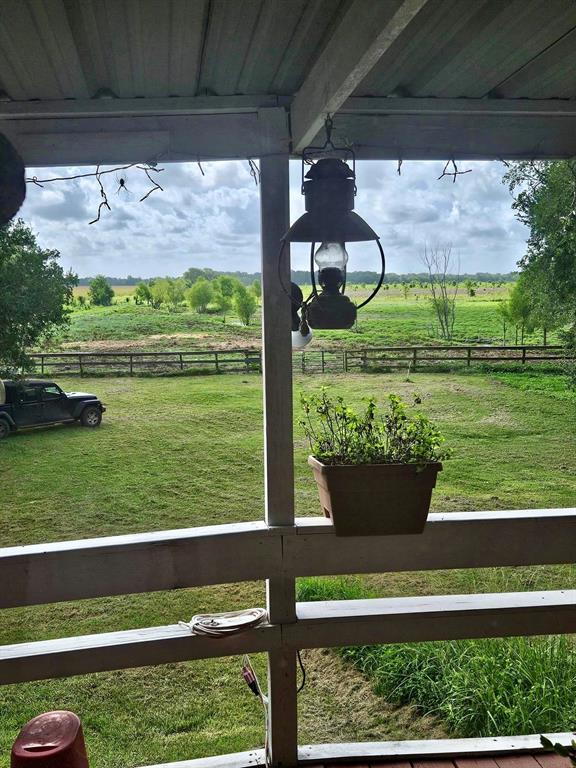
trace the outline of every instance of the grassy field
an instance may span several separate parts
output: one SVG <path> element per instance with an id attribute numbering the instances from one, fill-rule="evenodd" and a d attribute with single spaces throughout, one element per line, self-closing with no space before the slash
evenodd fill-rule
<path id="1" fill-rule="evenodd" d="M 16 435 L 0 444 L 3 496 L 0 514 L 1 546 L 262 518 L 263 507 L 261 378 L 257 376 L 226 375 L 203 378 L 82 380 L 82 390 L 97 392 L 109 407 L 102 427 L 95 431 L 67 426 Z M 560 377 L 531 374 L 473 375 L 417 374 L 409 382 L 401 375 L 338 375 L 295 380 L 296 393 L 326 384 L 357 402 L 368 394 L 383 398 L 389 391 L 422 395 L 426 411 L 438 421 L 455 453 L 440 477 L 433 501 L 434 510 L 453 510 L 573 506 L 576 471 L 576 400 L 565 392 Z M 239 679 L 239 660 L 228 658 L 0 688 L 0 765 L 7 765 L 9 747 L 23 721 L 43 710 L 70 707 L 82 716 L 94 768 L 110 768 L 176 760 L 249 749 L 262 743 L 263 723 L 258 703 Z M 13 642 L 172 623 L 196 612 L 229 610 L 263 603 L 265 589 L 258 583 L 119 597 L 3 611 L 0 642 Z M 301 696 L 301 742 L 442 736 L 447 727 L 435 718 L 418 716 L 413 707 L 394 707 L 383 702 L 360 673 L 331 653 L 305 652 L 309 681 Z M 492 590 L 506 584 L 510 571 L 374 575 L 362 580 L 376 595 L 393 595 Z M 316 489 L 306 464 L 307 446 L 296 426 L 296 495 L 298 515 L 319 514 Z M 514 579 L 523 589 L 541 585 L 575 587 L 574 569 L 560 568 L 516 569 Z M 59 381 L 67 388 L 79 388 L 78 379 Z M 264 677 L 264 659 L 257 657 L 258 672 Z"/>
<path id="2" fill-rule="evenodd" d="M 224 324 L 222 316 L 206 314 L 201 315 L 184 307 L 172 312 L 165 309 L 157 310 L 125 301 L 130 291 L 130 286 L 114 287 L 118 294 L 112 306 L 73 310 L 70 329 L 58 341 L 72 348 L 121 350 L 185 348 L 221 348 L 259 346 L 261 333 L 259 316 L 255 317 L 251 326 L 244 327 L 232 312 Z M 442 343 L 426 289 L 412 287 L 406 297 L 400 286 L 392 285 L 378 295 L 373 302 L 359 312 L 357 325 L 349 331 L 319 331 L 310 349 L 343 346 L 348 348 L 405 344 Z M 454 343 L 502 343 L 503 331 L 497 312 L 500 302 L 508 296 L 509 286 L 495 287 L 487 284 L 476 289 L 477 294 L 471 298 L 461 287 L 457 301 Z M 351 285 L 350 296 L 357 304 L 368 296 L 369 288 Z M 541 332 L 526 335 L 526 343 L 542 343 Z M 515 343 L 515 334 L 508 330 L 506 343 Z M 549 340 L 553 344 L 557 337 L 550 333 Z"/>

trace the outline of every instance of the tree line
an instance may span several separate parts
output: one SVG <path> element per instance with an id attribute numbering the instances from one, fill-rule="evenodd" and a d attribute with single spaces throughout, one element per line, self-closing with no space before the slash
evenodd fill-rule
<path id="1" fill-rule="evenodd" d="M 194 283 L 197 279 L 204 278 L 210 281 L 222 276 L 231 277 L 249 288 L 256 281 L 261 281 L 261 272 L 250 273 L 238 271 L 232 272 L 219 271 L 208 268 L 191 267 L 181 276 L 190 283 Z M 515 282 L 518 277 L 518 272 L 500 273 L 477 272 L 473 273 L 451 274 L 447 276 L 449 280 L 460 282 L 492 283 L 498 285 Z M 392 284 L 413 283 L 417 285 L 428 282 L 428 276 L 427 272 L 413 273 L 397 273 L 387 272 L 384 279 L 384 284 Z M 356 270 L 347 272 L 347 282 L 356 285 L 363 284 L 372 285 L 378 282 L 380 274 L 373 271 Z M 121 286 L 137 286 L 140 282 L 148 283 L 149 279 L 129 275 L 125 278 L 103 276 L 109 284 Z M 310 285 L 310 272 L 303 270 L 292 270 L 291 279 L 299 285 Z M 78 279 L 78 286 L 89 286 L 95 277 L 84 277 Z"/>

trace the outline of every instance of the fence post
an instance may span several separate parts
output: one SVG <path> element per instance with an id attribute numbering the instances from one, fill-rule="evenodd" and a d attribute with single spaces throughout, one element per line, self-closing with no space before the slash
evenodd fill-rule
<path id="1" fill-rule="evenodd" d="M 41 355 L 41 373 L 43 376 L 45 371 L 44 366 L 44 355 Z"/>
<path id="2" fill-rule="evenodd" d="M 522 347 L 522 364 L 525 364 L 526 362 L 526 346 Z"/>
<path id="3" fill-rule="evenodd" d="M 130 376 L 133 376 L 133 356 L 131 353 L 129 356 L 129 360 Z"/>
<path id="4" fill-rule="evenodd" d="M 82 356 L 80 353 L 78 356 L 79 368 L 81 377 L 83 374 L 83 367 Z"/>
<path id="5" fill-rule="evenodd" d="M 343 357 L 343 368 L 345 373 L 349 372 L 348 371 L 348 354 L 347 350 L 344 350 Z"/>
<path id="6" fill-rule="evenodd" d="M 180 370 L 184 370 L 184 364 L 183 357 L 182 353 L 179 353 L 179 358 Z"/>
<path id="7" fill-rule="evenodd" d="M 301 372 L 304 373 L 306 372 L 305 357 L 305 353 L 303 352 L 301 352 Z"/>
<path id="8" fill-rule="evenodd" d="M 365 348 L 362 352 L 362 370 L 366 372 L 367 366 L 367 352 Z"/>
<path id="9" fill-rule="evenodd" d="M 414 371 L 416 370 L 417 364 L 417 347 L 414 347 L 413 349 L 413 353 L 412 366 Z"/>
<path id="10" fill-rule="evenodd" d="M 471 351 L 472 351 L 471 347 L 468 347 L 467 350 L 467 366 L 470 367 L 471 363 Z"/>
<path id="11" fill-rule="evenodd" d="M 321 372 L 324 373 L 325 371 L 325 363 L 324 352 L 322 349 L 321 354 Z"/>
<path id="12" fill-rule="evenodd" d="M 220 371 L 219 366 L 218 353 L 216 350 L 214 353 L 214 357 L 215 369 L 218 374 Z"/>

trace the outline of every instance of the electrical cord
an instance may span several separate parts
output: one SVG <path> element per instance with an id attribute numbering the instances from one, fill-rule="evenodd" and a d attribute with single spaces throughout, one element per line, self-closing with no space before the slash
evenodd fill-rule
<path id="1" fill-rule="evenodd" d="M 178 621 L 180 626 L 188 628 L 194 634 L 220 638 L 241 632 L 258 626 L 268 621 L 267 611 L 262 607 L 245 610 L 219 613 L 194 615 L 189 622 Z"/>

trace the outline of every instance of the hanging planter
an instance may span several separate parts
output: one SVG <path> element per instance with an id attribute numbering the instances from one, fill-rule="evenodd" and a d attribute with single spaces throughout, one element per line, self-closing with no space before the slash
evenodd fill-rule
<path id="1" fill-rule="evenodd" d="M 375 401 L 370 399 L 364 412 L 359 415 L 343 402 L 342 398 L 331 399 L 324 389 L 320 395 L 301 397 L 305 417 L 301 422 L 313 452 L 307 461 L 313 470 L 325 515 L 331 518 L 337 536 L 420 534 L 425 525 L 438 472 L 442 470 L 442 460 L 449 457 L 450 451 L 443 447 L 444 438 L 427 417 L 418 412 L 410 413 L 405 403 L 397 395 L 389 395 L 389 408 L 382 416 L 378 415 Z"/>

